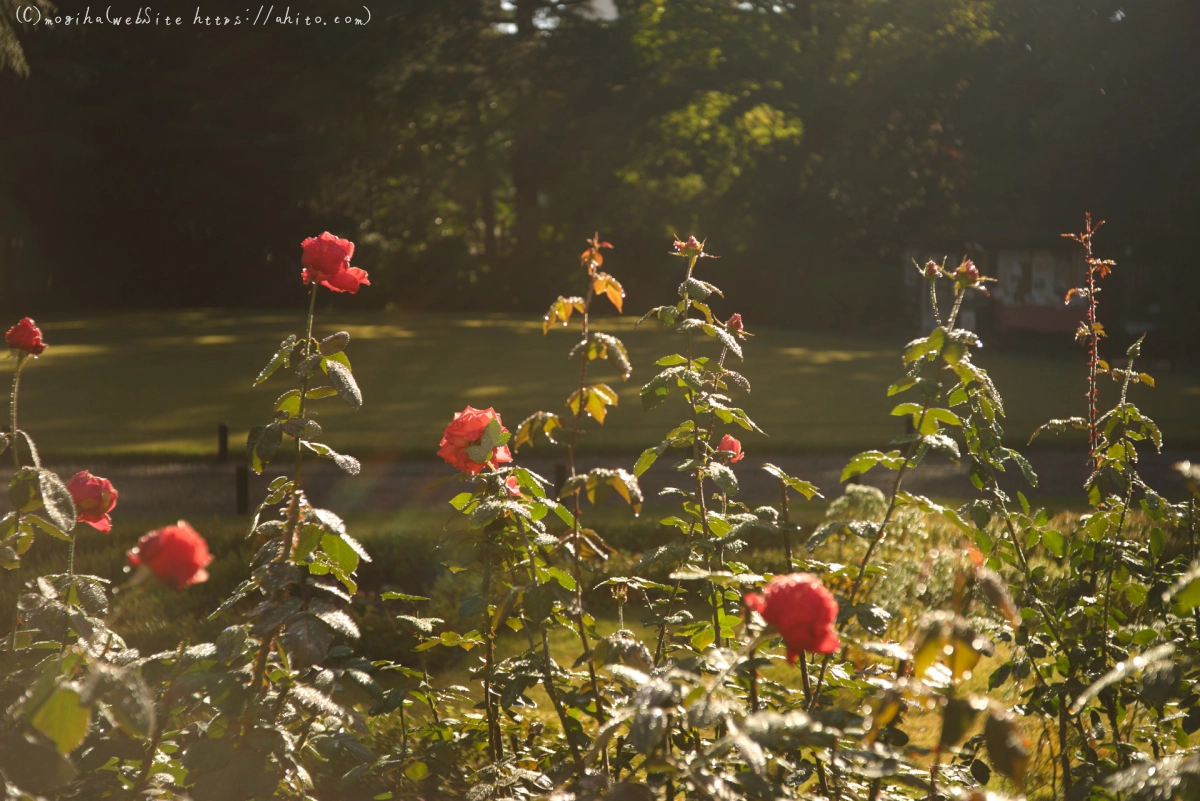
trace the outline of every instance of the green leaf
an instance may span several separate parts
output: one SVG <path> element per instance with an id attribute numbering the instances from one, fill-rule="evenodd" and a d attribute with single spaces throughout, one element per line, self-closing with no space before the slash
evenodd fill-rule
<path id="1" fill-rule="evenodd" d="M 26 431 L 22 430 L 19 432 L 25 440 L 30 452 L 30 456 L 35 468 L 41 468 L 39 453 L 31 436 Z"/>
<path id="2" fill-rule="evenodd" d="M 788 486 L 803 495 L 809 500 L 815 497 L 821 498 L 823 497 L 814 484 L 791 476 L 786 473 L 780 468 L 770 463 L 763 463 L 762 468 Z"/>
<path id="3" fill-rule="evenodd" d="M 320 436 L 322 432 L 321 426 L 314 419 L 303 417 L 294 417 L 282 423 L 283 432 L 297 439 L 308 439 Z"/>
<path id="4" fill-rule="evenodd" d="M 47 521 L 33 514 L 27 514 L 22 517 L 22 524 L 29 524 L 46 534 L 63 541 L 70 542 L 72 537 L 63 532 L 55 526 Z"/>
<path id="5" fill-rule="evenodd" d="M 285 367 L 289 365 L 290 355 L 296 344 L 298 338 L 294 335 L 289 335 L 286 339 L 282 341 L 276 352 L 268 363 L 259 373 L 254 382 L 254 386 L 257 386 L 266 380 L 281 366 Z"/>
<path id="6" fill-rule="evenodd" d="M 288 660 L 292 667 L 300 669 L 320 663 L 326 656 L 333 639 L 333 633 L 329 626 L 311 612 L 304 612 L 287 622 L 286 627 L 279 638 L 280 643 L 288 656 Z"/>
<path id="7" fill-rule="evenodd" d="M 1042 529 L 1042 542 L 1053 555 L 1058 558 L 1063 558 L 1065 555 L 1065 539 L 1061 532 L 1051 528 Z"/>
<path id="8" fill-rule="evenodd" d="M 677 366 L 662 371 L 641 388 L 640 395 L 644 409 L 649 410 L 659 405 L 667 398 L 671 391 L 677 384 L 677 380 L 684 370 Z"/>
<path id="9" fill-rule="evenodd" d="M 735 495 L 738 491 L 739 485 L 736 476 L 730 467 L 724 464 L 718 462 L 714 462 L 709 465 L 708 472 L 713 480 L 725 495 Z"/>
<path id="10" fill-rule="evenodd" d="M 893 416 L 915 415 L 921 413 L 923 407 L 918 404 L 910 402 L 905 402 L 894 407 L 890 413 Z"/>
<path id="11" fill-rule="evenodd" d="M 588 359 L 603 358 L 610 362 L 624 380 L 628 379 L 632 372 L 632 368 L 626 347 L 617 337 L 595 331 L 591 336 L 592 342 L 588 349 Z"/>
<path id="12" fill-rule="evenodd" d="M 251 469 L 257 474 L 261 474 L 267 465 L 276 454 L 282 442 L 283 431 L 282 424 L 277 421 L 270 424 L 255 426 L 250 430 L 247 442 L 247 456 Z"/>
<path id="13" fill-rule="evenodd" d="M 320 341 L 319 348 L 320 353 L 324 356 L 329 357 L 342 352 L 348 344 L 351 338 L 350 332 L 340 331 L 326 337 Z"/>
<path id="14" fill-rule="evenodd" d="M 857 454 L 848 462 L 841 475 L 840 481 L 844 482 L 853 477 L 866 472 L 881 462 L 887 467 L 896 469 L 903 460 L 898 451 L 893 451 L 886 454 L 877 450 L 870 450 Z"/>
<path id="15" fill-rule="evenodd" d="M 42 502 L 50 521 L 61 531 L 68 532 L 75 528 L 77 513 L 73 500 L 65 485 L 55 473 L 43 468 L 38 468 L 38 481 Z"/>
<path id="16" fill-rule="evenodd" d="M 728 333 L 724 328 L 711 324 L 706 324 L 701 327 L 705 334 L 718 339 L 724 348 L 726 348 L 740 360 L 743 356 L 741 345 L 737 341 L 734 336 Z"/>
<path id="17" fill-rule="evenodd" d="M 381 594 L 381 600 L 401 600 L 411 602 L 421 602 L 431 600 L 427 597 L 407 594 L 394 591 L 388 591 Z"/>
<path id="18" fill-rule="evenodd" d="M 40 707 L 31 720 L 32 725 L 54 742 L 60 753 L 67 754 L 73 751 L 87 736 L 90 718 L 90 710 L 82 704 L 80 694 L 70 686 L 65 685 L 59 687 Z"/>
<path id="19" fill-rule="evenodd" d="M 1152 527 L 1149 533 L 1149 542 L 1151 553 L 1156 560 L 1161 557 L 1165 548 L 1165 532 L 1160 527 Z"/>
<path id="20" fill-rule="evenodd" d="M 1181 612 L 1187 612 L 1200 604 L 1200 563 L 1194 563 L 1187 573 L 1182 576 L 1170 589 L 1163 593 L 1163 602 L 1173 602 Z"/>
<path id="21" fill-rule="evenodd" d="M 412 781 L 416 782 L 424 779 L 428 776 L 430 772 L 425 762 L 419 761 L 414 761 L 407 766 L 404 771 L 406 777 Z"/>
<path id="22" fill-rule="evenodd" d="M 948 425 L 961 426 L 962 424 L 961 419 L 954 413 L 947 409 L 932 407 L 926 411 L 926 416 Z"/>
<path id="23" fill-rule="evenodd" d="M 661 454 L 660 445 L 646 449 L 640 456 L 634 466 L 633 472 L 635 476 L 640 477 L 655 463 Z"/>
<path id="24" fill-rule="evenodd" d="M 681 297 L 702 301 L 711 295 L 715 287 L 706 283 L 689 276 L 685 280 L 678 288 L 678 292 Z"/>
<path id="25" fill-rule="evenodd" d="M 1036 488 L 1038 485 L 1038 478 L 1031 465 L 1025 457 L 1015 450 L 1008 448 L 1003 448 L 999 451 L 1005 456 L 1016 462 L 1025 479 L 1031 486 Z"/>
<path id="26" fill-rule="evenodd" d="M 334 358 L 323 359 L 322 365 L 328 375 L 331 384 L 336 390 L 340 397 L 352 408 L 356 410 L 361 408 L 363 402 L 361 392 L 349 368 L 338 360 Z"/>
<path id="27" fill-rule="evenodd" d="M 306 564 L 311 561 L 311 557 L 313 552 L 319 544 L 321 539 L 325 532 L 321 527 L 309 524 L 302 527 L 296 539 L 296 544 L 293 556 L 294 561 L 299 564 Z"/>
<path id="28" fill-rule="evenodd" d="M 862 604 L 855 607 L 856 617 L 860 625 L 869 632 L 878 637 L 883 636 L 887 629 L 891 614 L 882 608 L 871 604 Z"/>
<path id="29" fill-rule="evenodd" d="M 332 459 L 338 467 L 351 475 L 359 475 L 361 468 L 360 462 L 356 458 L 346 455 L 338 453 L 328 446 L 321 443 L 312 442 L 305 440 L 303 442 L 304 447 L 323 457 Z"/>
<path id="30" fill-rule="evenodd" d="M 1120 682 L 1142 670 L 1150 671 L 1164 665 L 1170 665 L 1175 648 L 1174 644 L 1165 644 L 1148 650 L 1138 655 L 1133 655 L 1121 662 L 1086 689 L 1079 697 L 1074 700 L 1069 708 L 1070 715 L 1076 714 L 1107 687 Z"/>
<path id="31" fill-rule="evenodd" d="M 299 414 L 300 396 L 300 389 L 291 389 L 281 395 L 276 401 L 275 410 L 278 413 L 282 413 L 288 418 Z"/>
<path id="32" fill-rule="evenodd" d="M 340 570 L 347 575 L 352 574 L 357 568 L 360 558 L 359 553 L 343 537 L 333 534 L 324 534 L 321 539 L 321 549 Z"/>
<path id="33" fill-rule="evenodd" d="M 564 588 L 570 591 L 574 591 L 577 585 L 573 577 L 559 567 L 550 567 L 545 570 L 552 577 Z"/>

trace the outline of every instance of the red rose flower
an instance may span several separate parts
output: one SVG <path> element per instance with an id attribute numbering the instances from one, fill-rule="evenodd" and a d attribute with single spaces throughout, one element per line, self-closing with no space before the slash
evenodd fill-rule
<path id="1" fill-rule="evenodd" d="M 438 454 L 442 459 L 463 472 L 478 474 L 484 467 L 513 461 L 507 445 L 495 447 L 487 462 L 476 462 L 468 456 L 467 447 L 479 444 L 488 426 L 493 419 L 502 424 L 500 416 L 491 408 L 484 410 L 475 409 L 468 405 L 462 412 L 456 413 L 453 420 L 446 428 L 440 443 Z M 502 427 L 501 432 L 508 431 Z"/>
<path id="2" fill-rule="evenodd" d="M 515 498 L 520 497 L 521 493 L 520 485 L 518 479 L 514 476 L 509 476 L 505 482 L 505 486 L 510 495 Z"/>
<path id="3" fill-rule="evenodd" d="M 166 527 L 146 533 L 128 554 L 128 562 L 134 566 L 144 565 L 162 581 L 179 589 L 206 581 L 209 577 L 205 568 L 213 559 L 203 538 L 185 521 L 180 520 L 176 525 Z"/>
<path id="4" fill-rule="evenodd" d="M 305 239 L 302 243 L 302 279 L 304 283 L 317 282 L 333 291 L 356 293 L 361 285 L 370 285 L 366 271 L 349 265 L 355 248 L 352 242 L 337 237 L 325 231 L 319 237 Z"/>
<path id="5" fill-rule="evenodd" d="M 117 505 L 118 493 L 109 480 L 94 476 L 87 471 L 80 471 L 67 482 L 66 487 L 74 502 L 79 521 L 87 524 L 99 531 L 108 534 L 111 530 L 111 521 L 109 514 Z"/>
<path id="6" fill-rule="evenodd" d="M 22 351 L 34 356 L 40 355 L 47 347 L 43 339 L 43 334 L 30 317 L 24 317 L 5 333 L 5 341 L 10 348 Z"/>
<path id="7" fill-rule="evenodd" d="M 786 644 L 789 663 L 794 664 L 803 652 L 830 654 L 838 650 L 841 645 L 835 626 L 838 613 L 838 603 L 815 575 L 807 574 L 791 574 L 776 577 L 768 584 L 761 595 L 751 593 L 744 597 L 745 605 L 762 616 L 766 622 L 776 627 Z"/>
<path id="8" fill-rule="evenodd" d="M 742 447 L 740 441 L 730 435 L 726 434 L 719 443 L 717 450 L 729 452 L 733 454 L 729 459 L 729 463 L 735 463 L 743 459 L 745 454 L 742 451 Z"/>
<path id="9" fill-rule="evenodd" d="M 742 318 L 740 313 L 734 313 L 725 324 L 728 331 L 735 334 L 741 333 L 744 330 Z"/>

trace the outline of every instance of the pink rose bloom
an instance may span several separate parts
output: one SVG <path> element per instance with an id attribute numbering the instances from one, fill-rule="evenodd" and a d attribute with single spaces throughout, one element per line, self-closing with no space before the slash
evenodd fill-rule
<path id="1" fill-rule="evenodd" d="M 117 505 L 118 493 L 109 480 L 94 476 L 85 470 L 76 474 L 67 482 L 66 487 L 74 502 L 79 522 L 85 523 L 105 534 L 111 532 L 111 519 L 109 514 Z"/>
<path id="2" fill-rule="evenodd" d="M 803 652 L 830 654 L 838 650 L 841 645 L 836 628 L 838 603 L 815 575 L 798 573 L 775 577 L 765 588 L 762 595 L 752 593 L 745 596 L 744 603 L 750 609 L 757 612 L 779 631 L 787 647 L 788 661 L 794 664 Z"/>
<path id="3" fill-rule="evenodd" d="M 475 409 L 469 405 L 461 412 L 455 413 L 454 418 L 446 428 L 440 443 L 438 455 L 445 461 L 463 472 L 478 474 L 484 467 L 513 461 L 508 445 L 496 446 L 487 462 L 474 462 L 467 453 L 467 446 L 479 445 L 490 422 L 494 419 L 502 424 L 500 416 L 491 408 L 484 410 Z M 508 431 L 502 427 L 501 432 Z"/>
<path id="4" fill-rule="evenodd" d="M 134 566 L 144 565 L 162 581 L 179 589 L 206 581 L 209 577 L 205 569 L 213 560 L 205 540 L 185 521 L 181 520 L 176 524 L 146 533 L 127 554 L 129 563 Z"/>
<path id="5" fill-rule="evenodd" d="M 349 264 L 355 248 L 351 241 L 339 238 L 328 232 L 324 232 L 318 237 L 305 239 L 302 243 L 302 279 L 304 283 L 318 283 L 336 292 L 349 292 L 355 295 L 361 285 L 370 285 L 367 272 Z"/>
<path id="6" fill-rule="evenodd" d="M 735 463 L 742 460 L 745 455 L 742 451 L 742 447 L 740 441 L 730 435 L 726 434 L 719 443 L 717 450 L 729 452 L 734 454 L 728 458 L 730 463 Z"/>

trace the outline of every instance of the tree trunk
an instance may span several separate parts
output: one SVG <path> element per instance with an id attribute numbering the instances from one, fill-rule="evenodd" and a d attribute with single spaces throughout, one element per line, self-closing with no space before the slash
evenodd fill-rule
<path id="1" fill-rule="evenodd" d="M 517 45 L 520 63 L 517 79 L 517 97 L 514 127 L 514 151 L 512 161 L 512 178 L 514 186 L 515 233 L 516 241 L 514 254 L 518 260 L 527 260 L 532 256 L 536 239 L 538 202 L 535 107 L 535 78 L 536 72 L 535 55 L 537 30 L 534 25 L 535 10 L 540 6 L 539 0 L 516 0 Z"/>
<path id="2" fill-rule="evenodd" d="M 471 114 L 476 153 L 476 169 L 478 173 L 478 211 L 483 230 L 484 261 L 487 265 L 495 267 L 497 262 L 496 213 L 493 176 L 488 147 L 488 132 L 483 119 L 483 105 L 485 98 L 473 92 L 468 99 Z"/>

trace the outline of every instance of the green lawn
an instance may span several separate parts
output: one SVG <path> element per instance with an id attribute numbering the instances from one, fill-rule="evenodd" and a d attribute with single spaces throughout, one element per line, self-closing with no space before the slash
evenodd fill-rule
<path id="1" fill-rule="evenodd" d="M 273 400 L 292 385 L 285 370 L 257 390 L 251 381 L 284 335 L 301 330 L 302 314 L 197 311 L 95 315 L 39 319 L 51 348 L 23 372 L 20 425 L 33 434 L 42 450 L 52 454 L 174 458 L 213 454 L 218 422 L 232 426 L 231 449 L 239 452 L 249 426 L 269 420 Z M 464 405 L 497 407 L 510 427 L 537 409 L 560 411 L 577 378 L 577 363 L 566 358 L 578 328 L 541 333 L 540 320 L 503 316 L 444 316 L 376 312 L 319 314 L 317 330 L 322 335 L 344 328 L 354 336 L 348 350 L 366 401 L 355 413 L 335 399 L 318 402 L 330 445 L 359 456 L 432 456 L 444 425 Z M 743 442 L 761 452 L 845 451 L 883 445 L 901 430 L 884 390 L 900 373 L 901 341 L 885 342 L 783 330 L 753 330 L 742 369 L 754 388 L 743 406 L 770 436 L 747 435 Z M 602 429 L 592 426 L 584 447 L 629 453 L 656 442 L 680 415 L 675 402 L 644 413 L 638 399 L 639 386 L 655 374 L 654 359 L 682 348 L 682 339 L 648 324 L 634 330 L 635 316 L 599 319 L 597 328 L 617 334 L 629 346 L 634 376 L 623 385 L 606 364 L 596 366 L 595 376 L 619 389 L 620 403 Z M 1083 359 L 1057 361 L 989 353 L 986 349 L 978 356 L 1007 400 L 1009 434 L 1020 444 L 1041 421 L 1082 412 Z M 1157 389 L 1139 388 L 1133 399 L 1158 420 L 1170 445 L 1177 447 L 1200 444 L 1200 419 L 1187 413 L 1200 404 L 1200 376 L 1156 373 Z M 6 378 L 14 364 L 6 359 L 0 367 Z"/>

